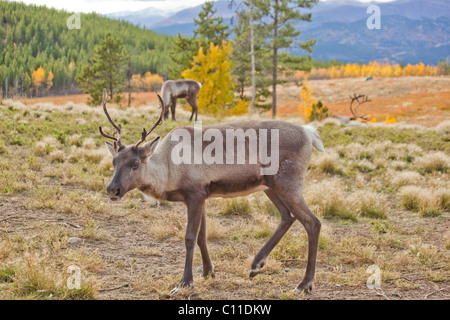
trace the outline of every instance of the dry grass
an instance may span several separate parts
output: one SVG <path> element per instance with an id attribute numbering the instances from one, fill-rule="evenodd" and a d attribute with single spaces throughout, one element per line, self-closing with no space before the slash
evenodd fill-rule
<path id="1" fill-rule="evenodd" d="M 439 171 L 445 173 L 448 171 L 450 161 L 450 157 L 442 152 L 434 152 L 429 154 L 425 155 L 417 160 L 417 166 L 426 173 L 432 173 L 435 171 Z"/>
<path id="2" fill-rule="evenodd" d="M 396 290 L 405 298 L 423 299 L 427 293 L 448 286 L 450 243 L 449 223 L 450 197 L 448 186 L 449 174 L 448 123 L 444 122 L 434 128 L 385 125 L 342 126 L 330 120 L 318 125 L 327 153 L 314 152 L 307 175 L 304 196 L 310 208 L 322 221 L 317 267 L 317 286 L 312 294 L 300 296 L 290 292 L 304 275 L 307 252 L 307 235 L 301 224 L 296 222 L 267 259 L 263 272 L 250 281 L 248 273 L 254 256 L 272 235 L 280 220 L 278 211 L 263 192 L 235 199 L 209 199 L 206 205 L 208 246 L 216 271 L 216 279 L 201 279 L 195 274 L 195 288 L 171 297 L 168 293 L 178 282 L 183 272 L 186 211 L 184 205 L 163 202 L 156 206 L 145 201 L 137 190 L 127 194 L 122 202 L 111 203 L 103 191 L 113 173 L 111 158 L 97 132 L 98 126 L 107 124 L 100 109 L 74 104 L 59 106 L 43 103 L 26 106 L 14 101 L 6 101 L 0 108 L 2 122 L 0 134 L 0 299 L 304 299 L 382 298 L 366 288 L 367 266 L 375 264 L 382 269 L 383 290 L 393 299 L 389 292 Z M 153 105 L 136 108 L 132 111 L 112 108 L 111 113 L 114 119 L 127 120 L 124 128 L 131 143 L 157 112 L 155 100 Z M 82 277 L 82 288 L 74 291 L 67 287 L 67 266 L 80 266 Z M 158 134 L 164 134 L 180 123 L 166 122 L 156 130 Z M 197 248 L 194 255 L 194 272 L 203 264 Z M 126 288 L 102 292 L 97 289 L 114 287 L 128 283 Z M 180 119 L 186 120 L 191 114 L 180 109 Z M 443 298 L 447 292 L 443 290 L 436 293 L 432 298 Z M 69 238 L 82 238 L 79 244 L 69 244 Z M 411 274 L 424 280 L 404 280 Z M 209 123 L 227 119 L 205 119 Z M 302 119 L 291 119 L 299 124 Z"/>
<path id="3" fill-rule="evenodd" d="M 437 216 L 441 215 L 443 211 L 449 211 L 450 196 L 450 192 L 448 188 L 433 189 L 422 187 L 411 186 L 407 186 L 400 189 L 400 197 L 402 205 L 405 209 L 414 211 L 418 212 L 424 216 Z"/>
<path id="4" fill-rule="evenodd" d="M 390 177 L 392 184 L 393 185 L 398 188 L 403 186 L 410 185 L 420 185 L 425 180 L 424 177 L 417 172 L 413 171 L 402 171 L 404 172 L 400 172 L 390 173 Z"/>

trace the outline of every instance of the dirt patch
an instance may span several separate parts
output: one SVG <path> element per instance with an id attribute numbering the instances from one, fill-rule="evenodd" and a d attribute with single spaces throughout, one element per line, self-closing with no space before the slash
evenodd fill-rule
<path id="1" fill-rule="evenodd" d="M 387 116 L 396 117 L 397 121 L 419 124 L 427 126 L 434 126 L 442 121 L 450 118 L 450 90 L 450 77 L 404 77 L 400 78 L 375 78 L 367 82 L 362 78 L 322 80 L 312 80 L 308 82 L 312 89 L 314 98 L 323 102 L 333 115 L 344 116 L 351 116 L 349 96 L 355 93 L 367 95 L 371 101 L 361 106 L 358 113 L 374 118 L 379 122 L 383 122 Z M 290 84 L 279 87 L 279 99 L 278 114 L 282 116 L 291 116 L 296 115 L 303 118 L 303 112 L 299 109 L 301 86 Z"/>
<path id="2" fill-rule="evenodd" d="M 31 105 L 41 103 L 52 103 L 55 105 L 64 105 L 70 103 L 87 103 L 89 96 L 88 94 L 75 94 L 77 95 L 54 96 L 43 97 L 29 98 L 22 98 L 17 100 L 27 105 Z M 132 95 L 132 99 L 131 106 L 135 106 L 134 107 L 156 102 L 158 101 L 156 96 L 154 92 L 133 92 Z M 128 102 L 128 95 L 125 95 L 121 103 L 122 105 L 126 105 Z"/>
<path id="3" fill-rule="evenodd" d="M 323 253 L 319 252 L 316 286 L 312 292 L 301 295 L 292 294 L 291 290 L 298 284 L 305 269 L 306 260 L 288 261 L 277 264 L 278 268 L 272 267 L 251 280 L 246 277 L 250 262 L 257 249 L 264 244 L 263 240 L 252 243 L 238 242 L 229 240 L 209 241 L 209 248 L 216 267 L 216 279 L 201 279 L 196 269 L 202 267 L 197 248 L 194 266 L 195 280 L 195 288 L 181 291 L 178 295 L 172 296 L 168 293 L 181 276 L 184 262 L 184 242 L 181 238 L 157 239 L 147 232 L 151 222 L 145 216 L 135 212 L 131 214 L 117 206 L 112 206 L 110 215 L 93 215 L 98 231 L 104 234 L 104 239 L 83 239 L 82 244 L 68 245 L 61 251 L 67 251 L 83 249 L 86 254 L 93 253 L 100 256 L 105 266 L 100 272 L 90 272 L 88 276 L 95 275 L 98 288 L 97 298 L 102 299 L 277 299 L 389 299 L 442 299 L 448 297 L 449 289 L 448 279 L 439 283 L 422 271 L 412 273 L 405 267 L 394 277 L 383 277 L 381 289 L 371 290 L 363 283 L 350 285 L 329 282 L 329 273 L 347 277 L 366 268 L 370 263 L 363 263 L 359 266 L 352 267 L 335 265 L 332 261 L 328 261 Z M 28 210 L 20 207 L 25 198 L 15 197 L 7 199 L 3 198 L 0 208 L 1 214 L 0 231 L 4 237 L 12 233 L 16 237 L 27 237 L 56 225 L 69 235 L 77 235 L 85 222 L 84 218 L 71 215 L 57 214 L 49 210 Z M 412 223 L 410 219 L 401 221 L 402 214 L 392 218 L 400 222 L 395 227 L 405 228 L 404 232 L 420 227 L 430 229 L 433 243 L 441 241 L 439 236 L 449 227 L 448 221 L 433 223 L 418 220 Z M 324 220 L 324 227 L 330 231 L 336 242 L 349 235 L 365 237 L 368 231 L 365 225 L 342 225 L 338 222 Z M 236 273 L 234 268 L 225 268 L 227 252 L 231 246 L 239 247 L 240 254 L 248 255 L 235 267 L 243 271 Z M 175 219 L 183 215 L 185 207 L 176 203 L 173 207 L 147 208 L 143 212 L 154 210 L 161 214 L 174 215 Z M 297 236 L 303 232 L 299 225 L 293 232 Z M 443 269 L 446 265 L 434 265 L 432 269 Z"/>

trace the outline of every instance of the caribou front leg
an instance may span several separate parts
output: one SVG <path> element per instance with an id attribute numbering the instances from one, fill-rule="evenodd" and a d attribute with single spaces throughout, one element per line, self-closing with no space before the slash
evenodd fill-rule
<path id="1" fill-rule="evenodd" d="M 172 98 L 171 101 L 170 107 L 172 116 L 172 121 L 176 121 L 175 116 L 175 112 L 177 100 L 176 98 Z"/>
<path id="2" fill-rule="evenodd" d="M 211 261 L 207 247 L 207 242 L 206 221 L 206 217 L 204 205 L 202 209 L 202 214 L 200 230 L 198 236 L 198 238 L 197 243 L 200 249 L 202 258 L 203 269 L 202 276 L 205 278 L 209 276 L 210 274 L 213 279 L 215 276 L 214 271 L 214 267 Z"/>
<path id="3" fill-rule="evenodd" d="M 186 202 L 188 210 L 187 225 L 185 239 L 186 255 L 184 272 L 181 280 L 175 288 L 171 290 L 170 294 L 176 294 L 181 287 L 193 287 L 193 274 L 192 270 L 193 258 L 194 251 L 198 236 L 200 227 L 202 220 L 202 214 L 204 211 L 204 207 L 205 199 L 200 196 L 187 195 Z"/>

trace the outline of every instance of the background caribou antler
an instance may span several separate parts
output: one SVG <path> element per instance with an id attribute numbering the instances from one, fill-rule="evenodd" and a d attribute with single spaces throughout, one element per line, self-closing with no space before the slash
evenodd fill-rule
<path id="1" fill-rule="evenodd" d="M 354 116 L 350 118 L 350 120 L 354 120 L 361 119 L 366 121 L 368 120 L 367 116 L 362 116 L 358 115 L 357 111 L 359 106 L 364 103 L 367 102 L 371 101 L 366 95 L 362 94 L 356 95 L 358 94 L 354 94 L 353 96 L 350 95 L 351 102 L 350 107 L 350 111 L 351 111 L 353 115 Z M 352 104 L 353 106 L 354 101 L 357 101 L 357 104 L 354 110 Z"/>

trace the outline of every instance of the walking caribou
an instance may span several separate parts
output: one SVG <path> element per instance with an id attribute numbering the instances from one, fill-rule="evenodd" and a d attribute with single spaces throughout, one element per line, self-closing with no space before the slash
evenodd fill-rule
<path id="1" fill-rule="evenodd" d="M 106 190 L 108 196 L 114 201 L 121 199 L 130 190 L 137 189 L 157 199 L 184 202 L 187 207 L 187 224 L 185 236 L 186 254 L 184 272 L 181 280 L 170 293 L 175 293 L 182 287 L 193 287 L 192 263 L 195 244 L 199 246 L 202 258 L 203 276 L 215 276 L 213 267 L 207 247 L 205 200 L 210 197 L 230 197 L 247 195 L 262 189 L 280 212 L 281 222 L 272 236 L 256 255 L 251 266 L 250 278 L 260 273 L 269 254 L 288 230 L 296 219 L 305 227 L 308 237 L 308 258 L 305 276 L 295 289 L 299 292 L 312 289 L 315 276 L 315 268 L 321 224 L 308 207 L 302 195 L 307 168 L 313 148 L 324 152 L 323 144 L 316 130 L 311 125 L 300 126 L 277 120 L 224 123 L 205 126 L 200 129 L 194 125 L 175 128 L 163 138 L 159 137 L 147 142 L 145 141 L 156 126 L 162 123 L 165 105 L 163 99 L 158 95 L 162 110 L 159 118 L 148 131 L 144 128 L 138 141 L 132 145 L 125 146 L 121 139 L 121 126 L 114 123 L 108 113 L 106 106 L 106 92 L 104 92 L 103 109 L 115 131 L 115 135 L 107 135 L 100 126 L 100 133 L 114 143 L 106 142 L 106 146 L 113 157 L 114 175 Z M 270 143 L 272 164 L 277 170 L 263 171 L 268 168 L 267 154 L 263 155 Z M 259 149 L 259 158 L 254 156 L 254 150 Z M 202 152 L 204 157 L 208 155 L 214 160 L 201 158 Z M 230 142 L 228 137 L 231 132 L 235 134 Z M 195 139 L 188 139 L 189 135 Z"/>
<path id="2" fill-rule="evenodd" d="M 169 80 L 165 81 L 161 89 L 161 93 L 165 108 L 164 119 L 167 119 L 169 114 L 169 107 L 172 114 L 172 120 L 175 121 L 175 111 L 176 103 L 177 99 L 182 98 L 186 98 L 187 102 L 191 105 L 192 109 L 192 113 L 190 119 L 191 122 L 195 112 L 195 121 L 197 121 L 198 106 L 197 105 L 197 96 L 201 87 L 201 83 L 194 80 L 186 79 L 181 79 L 177 80 Z"/>

